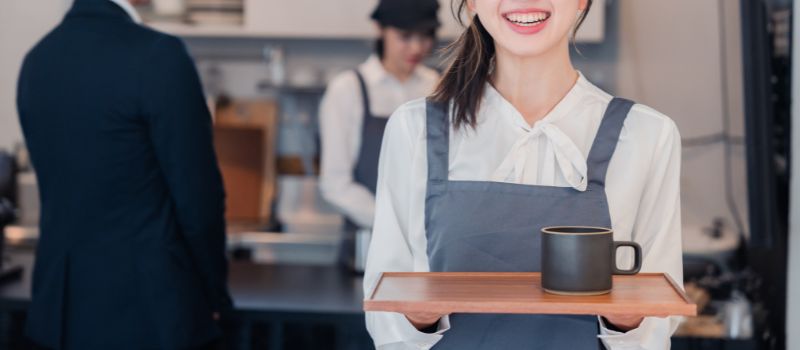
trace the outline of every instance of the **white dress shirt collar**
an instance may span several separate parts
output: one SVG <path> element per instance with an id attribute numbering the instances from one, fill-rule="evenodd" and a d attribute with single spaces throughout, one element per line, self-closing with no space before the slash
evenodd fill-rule
<path id="1" fill-rule="evenodd" d="M 489 83 L 487 82 L 481 105 L 481 109 L 485 109 L 485 112 L 479 113 L 478 118 L 479 123 L 483 117 L 492 117 L 496 115 L 502 115 L 505 120 L 526 130 L 532 129 L 520 112 Z M 570 112 L 580 101 L 586 90 L 587 85 L 591 86 L 591 84 L 580 71 L 578 78 L 573 86 L 567 93 L 546 116 L 534 124 L 534 129 L 538 123 L 553 123 L 558 121 Z"/>
<path id="2" fill-rule="evenodd" d="M 135 23 L 140 24 L 142 23 L 142 19 L 138 13 L 128 0 L 109 0 L 112 2 L 121 7 L 131 18 Z"/>
<path id="3" fill-rule="evenodd" d="M 386 70 L 378 55 L 373 54 L 360 66 L 360 70 L 368 84 L 379 84 L 386 81 L 394 81 L 401 85 L 417 81 L 422 78 L 423 74 L 421 70 L 424 69 L 421 65 L 417 66 L 409 77 L 409 79 L 404 82 L 399 81 L 398 79 Z"/>

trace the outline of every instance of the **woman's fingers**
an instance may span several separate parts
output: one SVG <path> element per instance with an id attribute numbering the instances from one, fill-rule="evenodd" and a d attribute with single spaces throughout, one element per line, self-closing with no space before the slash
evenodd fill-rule
<path id="1" fill-rule="evenodd" d="M 440 320 L 443 315 L 436 313 L 408 313 L 410 314 L 405 314 L 406 318 L 411 322 L 414 327 L 420 330 L 430 327 L 435 324 Z"/>
<path id="2" fill-rule="evenodd" d="M 607 323 L 609 323 L 614 328 L 624 331 L 628 331 L 637 328 L 641 323 L 644 317 L 637 315 L 631 316 L 625 315 L 621 316 L 617 315 L 613 315 L 611 316 L 603 316 Z"/>

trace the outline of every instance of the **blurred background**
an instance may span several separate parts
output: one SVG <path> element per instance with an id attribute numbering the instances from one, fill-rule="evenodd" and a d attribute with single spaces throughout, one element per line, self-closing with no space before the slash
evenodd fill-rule
<path id="1" fill-rule="evenodd" d="M 682 202 L 686 292 L 701 306 L 701 316 L 687 320 L 673 339 L 673 349 L 800 349 L 800 337 L 786 330 L 800 330 L 800 305 L 786 296 L 800 294 L 800 231 L 789 229 L 791 150 L 791 117 L 792 18 L 793 0 L 597 0 L 576 41 L 573 61 L 589 80 L 611 93 L 649 105 L 675 120 L 683 136 Z M 153 0 L 149 5 L 136 7 L 148 26 L 183 38 L 196 62 L 214 118 L 215 144 L 228 195 L 229 246 L 232 259 L 231 288 L 240 317 L 226 322 L 226 345 L 237 349 L 356 349 L 371 347 L 363 322 L 360 275 L 337 266 L 343 218 L 321 198 L 317 185 L 319 158 L 318 105 L 331 77 L 356 67 L 374 51 L 376 27 L 368 18 L 376 0 Z M 65 15 L 71 0 L 4 0 L 0 6 L 0 147 L 14 159 L 11 189 L 6 195 L 15 209 L 13 222 L 5 227 L 5 263 L 24 267 L 19 277 L 0 285 L 0 349 L 26 349 L 29 345 L 22 336 L 32 252 L 37 242 L 38 198 L 35 170 L 30 166 L 18 122 L 15 104 L 16 80 L 24 54 Z M 445 46 L 460 34 L 461 28 L 451 17 L 448 1 L 442 0 L 439 46 Z M 434 54 L 426 65 L 441 71 L 443 57 Z"/>

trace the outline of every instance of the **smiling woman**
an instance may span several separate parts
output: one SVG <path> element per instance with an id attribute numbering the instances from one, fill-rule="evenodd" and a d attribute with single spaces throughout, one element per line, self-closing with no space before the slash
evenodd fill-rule
<path id="1" fill-rule="evenodd" d="M 589 0 L 455 0 L 454 7 L 471 15 L 469 25 L 452 47 L 452 60 L 432 97 L 409 102 L 398 109 L 389 120 L 382 143 L 372 239 L 364 278 L 365 296 L 370 294 L 384 271 L 445 272 L 534 272 L 542 270 L 542 228 L 549 226 L 588 226 L 612 228 L 615 241 L 634 241 L 642 247 L 642 272 L 667 272 L 674 281 L 682 281 L 680 205 L 680 136 L 672 120 L 652 109 L 609 94 L 594 85 L 572 66 L 569 45 L 593 3 Z M 378 349 L 597 349 L 599 338 L 608 349 L 667 349 L 678 319 L 633 315 L 622 317 L 547 315 L 461 314 L 367 312 L 367 325 Z M 623 254 L 619 266 L 631 266 L 634 254 Z"/>

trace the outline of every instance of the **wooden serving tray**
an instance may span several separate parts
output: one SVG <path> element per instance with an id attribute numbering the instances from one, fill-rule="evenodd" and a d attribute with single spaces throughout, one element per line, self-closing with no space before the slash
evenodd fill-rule
<path id="1" fill-rule="evenodd" d="M 662 273 L 641 273 L 630 276 L 613 276 L 613 290 L 608 294 L 592 296 L 567 296 L 545 293 L 541 286 L 541 273 L 449 273 L 404 273 L 384 273 L 373 293 L 364 302 L 364 311 L 385 311 L 405 313 L 416 312 L 448 314 L 455 313 L 561 314 L 586 315 L 639 315 L 663 317 L 668 316 L 696 316 L 697 308 L 669 276 Z"/>

